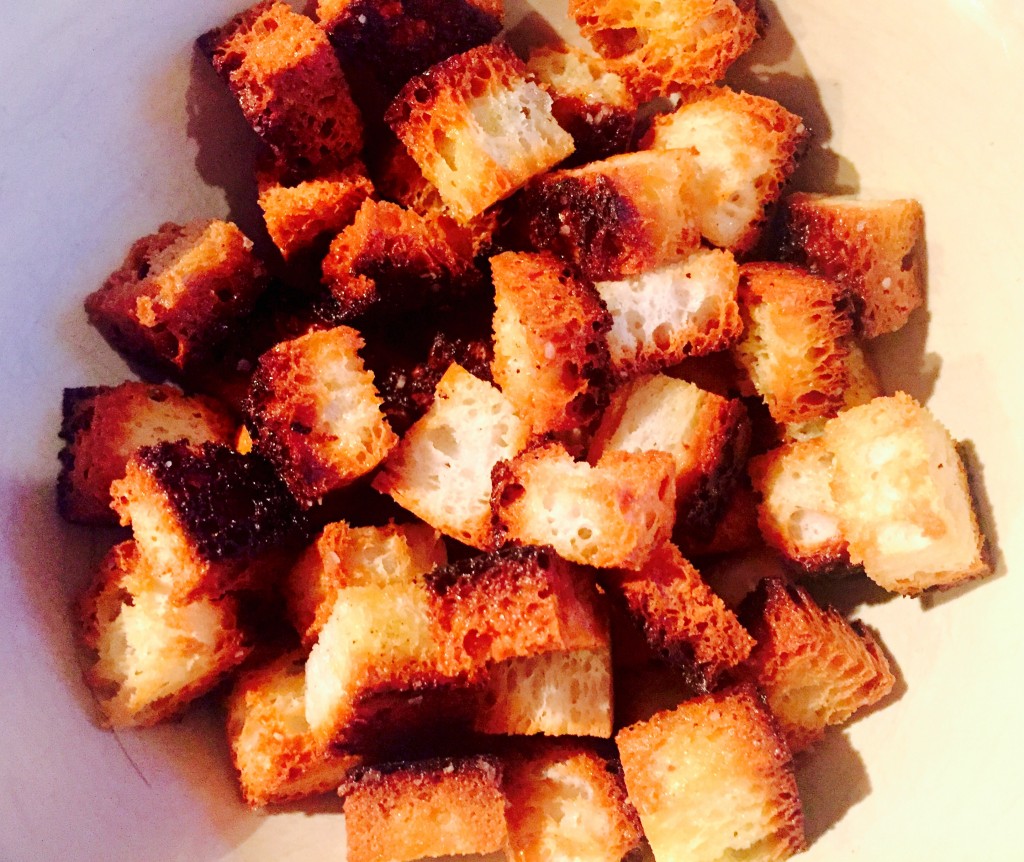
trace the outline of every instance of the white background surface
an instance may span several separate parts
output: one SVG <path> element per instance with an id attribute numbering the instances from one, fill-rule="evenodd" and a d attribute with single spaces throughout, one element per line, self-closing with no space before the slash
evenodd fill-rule
<path id="1" fill-rule="evenodd" d="M 69 629 L 69 603 L 106 540 L 58 521 L 53 501 L 61 388 L 121 381 L 127 371 L 86 324 L 80 303 L 122 259 L 130 242 L 165 221 L 233 214 L 245 229 L 255 223 L 250 184 L 244 179 L 251 143 L 243 122 L 207 66 L 193 54 L 192 39 L 242 7 L 244 1 L 10 0 L 0 40 L 0 632 L 0 860 L 161 861 L 342 859 L 343 835 L 334 799 L 272 817 L 248 814 L 238 802 L 220 725 L 206 713 L 175 726 L 115 735 L 95 729 Z M 1024 8 L 1013 0 L 864 0 L 777 0 L 763 4 L 776 26 L 731 78 L 802 113 L 818 136 L 798 183 L 814 189 L 834 185 L 921 199 L 926 211 L 930 276 L 929 309 L 879 347 L 887 381 L 920 396 L 968 447 L 983 488 L 983 512 L 999 553 L 997 577 L 944 596 L 883 601 L 876 591 L 846 585 L 834 598 L 877 628 L 903 674 L 897 702 L 830 736 L 800 772 L 815 860 L 1024 859 L 1019 837 L 1022 791 L 1024 545 L 1021 364 L 1024 335 L 1024 257 L 1022 252 Z M 529 9 L 516 1 L 514 18 Z"/>

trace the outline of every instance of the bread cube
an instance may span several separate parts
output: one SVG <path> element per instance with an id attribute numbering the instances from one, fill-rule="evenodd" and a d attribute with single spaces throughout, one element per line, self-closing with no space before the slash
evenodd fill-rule
<path id="1" fill-rule="evenodd" d="M 791 751 L 801 752 L 822 737 L 827 726 L 841 724 L 859 710 L 878 702 L 892 690 L 895 680 L 887 660 L 868 629 L 858 622 L 849 623 L 836 611 L 818 606 L 804 588 L 775 579 L 766 579 L 744 603 L 740 614 L 757 641 L 743 672 L 764 692 Z"/>
<path id="2" fill-rule="evenodd" d="M 57 483 L 57 504 L 62 517 L 72 522 L 96 525 L 116 524 L 118 519 L 111 507 L 110 484 L 124 476 L 129 458 L 138 448 L 165 441 L 186 440 L 192 443 L 213 442 L 228 444 L 234 434 L 235 424 L 229 413 L 214 401 L 203 397 L 187 397 L 174 387 L 127 381 L 117 386 L 64 389 L 60 437 L 66 442 L 59 455 L 61 468 Z"/>
<path id="3" fill-rule="evenodd" d="M 496 758 L 477 756 L 467 758 L 399 763 L 357 770 L 343 788 L 347 862 L 398 862 L 470 854 L 481 855 L 507 851 L 508 837 L 504 796 L 501 787 L 501 764 Z"/>
<path id="4" fill-rule="evenodd" d="M 372 471 L 398 441 L 381 412 L 381 401 L 373 382 L 373 375 L 365 369 L 359 353 L 364 343 L 355 329 L 341 326 L 325 331 L 316 331 L 278 345 L 260 357 L 246 403 L 245 419 L 257 450 L 273 463 L 297 499 L 308 504 Z"/>
<path id="5" fill-rule="evenodd" d="M 740 253 L 750 250 L 758 240 L 768 207 L 777 201 L 783 187 L 793 172 L 808 135 L 802 120 L 771 99 L 734 91 L 726 87 L 715 87 L 695 94 L 671 113 L 657 117 L 645 142 L 648 147 L 689 149 L 694 152 L 703 176 L 701 231 L 704 237 L 714 245 Z"/>
<path id="6" fill-rule="evenodd" d="M 789 752 L 760 696 L 752 686 L 744 685 L 703 696 L 625 728 L 616 736 L 628 792 L 656 858 L 716 862 L 740 858 L 754 862 L 786 859 L 805 848 L 802 812 Z"/>
<path id="7" fill-rule="evenodd" d="M 522 230 L 535 248 L 552 251 L 576 265 L 585 276 L 594 281 L 614 280 L 646 272 L 661 265 L 683 260 L 699 248 L 700 238 L 697 192 L 699 176 L 694 156 L 680 149 L 621 154 L 577 168 L 556 171 L 538 178 L 526 188 L 518 205 Z"/>
<path id="8" fill-rule="evenodd" d="M 104 722 L 111 727 L 150 726 L 178 715 L 193 700 L 206 692 L 244 659 L 250 650 L 238 626 L 236 602 L 231 598 L 220 599 L 202 598 L 185 602 L 176 602 L 132 540 L 115 546 L 104 558 L 94 581 L 79 603 L 82 643 L 95 657 L 84 677 L 102 711 Z"/>
<path id="9" fill-rule="evenodd" d="M 719 81 L 734 61 L 749 49 L 758 36 L 758 12 L 755 0 L 681 0 L 672 4 L 643 2 L 639 0 L 569 0 L 569 11 L 583 34 L 601 55 L 616 61 L 616 67 L 639 101 L 645 101 L 659 95 L 693 90 Z"/>
<path id="10" fill-rule="evenodd" d="M 362 150 L 362 120 L 329 40 L 313 21 L 279 0 L 264 0 L 197 40 L 200 48 L 230 88 L 250 125 L 284 163 L 300 169 L 335 166 Z"/>
<path id="11" fill-rule="evenodd" d="M 608 352 L 604 336 L 610 326 L 610 318 L 591 287 L 575 278 L 571 270 L 552 255 L 508 252 L 490 259 L 495 293 L 493 378 L 519 417 L 530 424 L 533 434 L 569 431 L 590 424 L 597 418 L 607 399 Z"/>
<path id="12" fill-rule="evenodd" d="M 529 78 L 525 66 L 507 47 L 492 44 L 478 47 L 443 61 L 406 84 L 384 117 L 459 222 L 465 223 L 497 201 L 504 199 L 535 175 L 544 172 L 574 151 L 572 137 L 559 126 L 551 112 L 551 97 Z"/>
<path id="13" fill-rule="evenodd" d="M 252 243 L 235 225 L 221 221 L 196 221 L 183 225 L 166 223 L 154 234 L 139 239 L 130 250 L 122 266 L 84 301 L 88 318 L 109 344 L 126 358 L 174 374 L 209 357 L 226 335 L 252 308 L 266 284 L 265 266 L 254 256 Z"/>
<path id="14" fill-rule="evenodd" d="M 493 386 L 475 377 L 457 364 L 453 364 L 439 381 L 433 406 L 408 431 L 374 480 L 372 487 L 393 497 L 398 503 L 447 535 L 473 547 L 487 550 L 494 542 L 490 502 L 492 489 L 491 470 L 498 462 L 513 457 L 526 446 L 529 436 L 529 426 L 515 415 L 507 399 Z"/>
<path id="15" fill-rule="evenodd" d="M 757 498 L 747 482 L 741 478 L 739 484 L 725 500 L 714 528 L 709 535 L 685 531 L 677 528 L 674 532 L 673 539 L 678 545 L 682 553 L 689 559 L 718 556 L 746 550 L 763 543 L 757 520 Z"/>
<path id="16" fill-rule="evenodd" d="M 845 411 L 826 425 L 823 441 L 834 457 L 832 486 L 842 533 L 847 538 L 851 562 L 862 565 L 869 578 L 888 590 L 912 596 L 933 586 L 948 586 L 992 572 L 973 508 L 966 472 L 950 434 L 927 410 L 903 392 Z"/>
<path id="17" fill-rule="evenodd" d="M 670 536 L 675 516 L 675 465 L 670 455 L 660 452 L 631 453 L 612 451 L 594 465 L 575 461 L 557 442 L 534 446 L 511 461 L 503 462 L 494 472 L 494 511 L 505 539 L 529 545 L 549 545 L 567 560 L 598 567 L 641 568 L 653 551 Z"/>
<path id="18" fill-rule="evenodd" d="M 924 217 L 921 205 L 915 200 L 861 200 L 799 193 L 789 196 L 784 203 L 784 230 L 783 254 L 786 258 L 840 284 L 855 297 L 857 331 L 862 337 L 872 338 L 901 328 L 914 310 L 922 304 L 925 290 Z"/>

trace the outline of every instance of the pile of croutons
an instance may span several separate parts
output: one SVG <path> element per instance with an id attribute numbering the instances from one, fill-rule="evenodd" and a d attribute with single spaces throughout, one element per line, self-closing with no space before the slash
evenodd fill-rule
<path id="1" fill-rule="evenodd" d="M 344 802 L 349 862 L 497 853 L 511 859 L 616 862 L 648 845 L 656 860 L 781 860 L 806 846 L 792 756 L 892 690 L 895 676 L 871 631 L 814 601 L 800 580 L 843 574 L 907 595 L 988 573 L 962 462 L 947 430 L 909 395 L 882 393 L 864 342 L 899 329 L 922 302 L 922 210 L 913 200 L 867 201 L 784 192 L 810 131 L 779 103 L 716 84 L 759 34 L 754 0 L 569 0 L 569 11 L 594 51 L 543 42 L 521 57 L 502 41 L 502 0 L 319 0 L 315 19 L 264 0 L 198 41 L 265 147 L 256 176 L 269 254 L 223 220 L 166 225 L 135 243 L 123 265 L 84 303 L 91 323 L 150 381 L 65 390 L 58 500 L 70 522 L 130 526 L 132 536 L 110 550 L 80 608 L 89 684 L 109 726 L 143 726 L 170 719 L 216 686 L 227 692 L 227 730 L 244 800 L 257 807 L 339 790 Z M 773 561 L 741 577 L 733 573 L 751 552 Z"/>

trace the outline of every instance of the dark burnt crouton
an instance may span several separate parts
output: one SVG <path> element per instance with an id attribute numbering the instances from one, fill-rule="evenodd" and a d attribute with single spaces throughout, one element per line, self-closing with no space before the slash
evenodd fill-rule
<path id="1" fill-rule="evenodd" d="M 758 36 L 758 14 L 755 0 L 682 0 L 672 3 L 652 3 L 635 0 L 569 0 L 569 13 L 598 52 L 616 62 L 615 67 L 638 99 L 644 101 L 659 95 L 687 91 L 712 84 L 721 79 L 734 61 L 749 49 Z"/>
<path id="2" fill-rule="evenodd" d="M 578 168 L 553 172 L 537 179 L 526 188 L 517 206 L 523 230 L 535 248 L 550 250 L 576 265 L 583 274 L 594 281 L 619 279 L 685 259 L 700 246 L 698 211 L 694 198 L 698 171 L 692 155 L 680 149 L 623 154 Z"/>
<path id="3" fill-rule="evenodd" d="M 567 431 L 589 425 L 597 418 L 607 399 L 608 354 L 604 336 L 612 322 L 592 288 L 574 277 L 572 271 L 551 254 L 508 253 L 490 259 L 495 294 L 493 378 L 520 418 L 529 423 L 534 434 Z"/>
<path id="4" fill-rule="evenodd" d="M 297 505 L 268 462 L 255 455 L 242 455 L 227 446 L 213 443 L 194 445 L 176 442 L 141 448 L 129 460 L 125 477 L 111 485 L 112 503 L 124 526 L 130 524 L 141 554 L 178 601 L 202 595 L 216 597 L 259 580 L 266 570 L 280 563 L 279 553 L 303 538 L 304 520 Z"/>
<path id="5" fill-rule="evenodd" d="M 734 348 L 735 357 L 748 374 L 758 394 L 763 398 L 776 422 L 788 423 L 833 416 L 843 407 L 844 393 L 850 382 L 848 357 L 852 325 L 845 292 L 836 284 L 797 268 L 781 264 L 758 263 L 741 266 L 739 297 L 746 332 Z"/>
<path id="6" fill-rule="evenodd" d="M 251 126 L 285 164 L 301 169 L 338 165 L 362 149 L 362 122 L 335 54 L 324 32 L 310 19 L 294 12 L 286 3 L 264 0 L 198 40 L 200 48 L 232 91 Z"/>
<path id="7" fill-rule="evenodd" d="M 795 193 L 784 201 L 785 236 L 782 253 L 786 258 L 840 284 L 856 298 L 855 307 L 858 333 L 866 339 L 898 330 L 924 299 L 924 216 L 920 204 L 913 200 L 866 200 Z"/>
<path id="8" fill-rule="evenodd" d="M 550 96 L 530 79 L 523 63 L 505 46 L 485 45 L 448 59 L 408 82 L 389 109 L 385 119 L 439 193 L 457 220 L 465 223 L 524 184 L 527 180 L 560 162 L 573 151 L 573 141 L 552 116 Z"/>
<path id="9" fill-rule="evenodd" d="M 319 746 L 313 738 L 305 718 L 304 670 L 305 654 L 296 650 L 263 665 L 245 672 L 237 680 L 227 700 L 228 717 L 227 730 L 234 765 L 239 777 L 243 798 L 253 808 L 304 798 L 336 790 L 351 770 L 362 762 L 358 756 L 330 753 Z"/>
<path id="10" fill-rule="evenodd" d="M 723 507 L 719 518 L 710 537 L 705 538 L 677 529 L 673 536 L 683 554 L 689 559 L 717 556 L 747 550 L 762 543 L 762 539 L 757 520 L 757 499 L 749 484 L 741 480 L 734 491 L 729 495 Z"/>
<path id="11" fill-rule="evenodd" d="M 103 286 L 84 300 L 89 320 L 114 349 L 127 358 L 174 373 L 205 359 L 252 308 L 266 285 L 264 265 L 253 256 L 252 243 L 232 224 L 220 221 L 197 221 L 182 225 L 166 223 L 154 234 L 141 238 L 132 247 L 122 266 L 107 279 Z"/>
<path id="12" fill-rule="evenodd" d="M 711 862 L 740 858 L 754 862 L 783 860 L 804 849 L 803 817 L 789 752 L 760 696 L 752 686 L 740 686 L 695 699 L 619 731 L 617 741 L 627 788 L 655 857 Z"/>
<path id="13" fill-rule="evenodd" d="M 115 546 L 105 557 L 92 586 L 79 603 L 82 642 L 95 658 L 85 676 L 107 723 L 110 727 L 149 726 L 178 715 L 189 702 L 207 691 L 247 656 L 249 649 L 238 626 L 236 604 L 232 598 L 217 599 L 201 598 L 187 602 L 177 602 L 131 540 Z"/>
<path id="14" fill-rule="evenodd" d="M 236 425 L 226 410 L 210 399 L 199 397 L 187 397 L 173 387 L 128 381 L 115 387 L 102 386 L 64 390 L 62 422 L 60 436 L 66 443 L 60 454 L 61 469 L 57 484 L 58 509 L 66 520 L 88 524 L 117 524 L 118 518 L 111 508 L 110 484 L 124 476 L 129 458 L 138 448 L 166 441 L 186 440 L 195 444 L 206 442 L 230 443 Z"/>
<path id="15" fill-rule="evenodd" d="M 400 763 L 356 770 L 342 788 L 348 862 L 403 862 L 455 855 L 481 855 L 508 851 L 508 833 L 500 763 L 496 758 L 476 757 Z"/>
<path id="16" fill-rule="evenodd" d="M 398 441 L 381 412 L 381 401 L 373 383 L 373 375 L 365 369 L 359 353 L 364 343 L 357 332 L 347 326 L 316 332 L 277 345 L 260 358 L 252 383 L 244 414 L 257 451 L 272 461 L 296 498 L 308 504 L 372 471 Z"/>
<path id="17" fill-rule="evenodd" d="M 803 588 L 775 579 L 766 579 L 744 603 L 741 614 L 757 643 L 743 671 L 765 693 L 768 704 L 779 723 L 791 752 L 802 751 L 821 738 L 827 726 L 843 723 L 857 711 L 877 702 L 891 691 L 895 681 L 887 660 L 869 631 L 858 622 L 848 623 L 836 610 L 820 608 Z"/>

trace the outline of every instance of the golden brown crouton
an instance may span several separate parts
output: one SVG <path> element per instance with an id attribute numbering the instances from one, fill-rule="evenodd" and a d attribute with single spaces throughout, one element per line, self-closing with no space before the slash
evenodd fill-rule
<path id="1" fill-rule="evenodd" d="M 656 96 L 707 86 L 721 79 L 730 65 L 750 47 L 758 36 L 758 15 L 755 0 L 679 0 L 673 3 L 643 2 L 636 0 L 569 0 L 569 10 L 583 33 L 603 56 L 617 61 L 616 68 L 639 100 L 645 101 Z"/>
<path id="2" fill-rule="evenodd" d="M 558 443 L 533 446 L 511 461 L 504 462 L 495 470 L 493 499 L 495 516 L 506 539 L 529 545 L 550 545 L 562 557 L 585 565 L 639 569 L 651 554 L 670 535 L 675 515 L 675 465 L 670 455 L 660 452 L 610 452 L 594 465 L 575 461 Z"/>
<path id="3" fill-rule="evenodd" d="M 398 503 L 444 533 L 470 546 L 486 549 L 493 544 L 490 501 L 492 488 L 491 471 L 498 462 L 515 456 L 526 444 L 529 437 L 529 426 L 515 415 L 507 399 L 493 386 L 475 377 L 457 364 L 453 364 L 438 383 L 434 402 L 426 414 L 411 427 L 375 479 L 373 485 L 378 491 L 391 495 Z"/>
<path id="4" fill-rule="evenodd" d="M 338 165 L 362 149 L 362 120 L 352 98 L 340 66 L 326 35 L 309 18 L 294 12 L 285 2 L 263 0 L 222 26 L 202 36 L 197 43 L 237 99 L 248 122 L 284 163 L 299 168 Z"/>
<path id="5" fill-rule="evenodd" d="M 368 473 L 378 465 L 398 441 L 382 414 L 380 397 L 359 353 L 364 344 L 356 330 L 342 326 L 312 333 L 279 344 L 260 357 L 245 407 L 246 421 L 257 451 L 271 460 L 297 499 L 308 504 Z"/>
<path id="6" fill-rule="evenodd" d="M 227 700 L 228 717 L 227 730 L 234 766 L 238 773 L 243 797 L 254 808 L 303 798 L 337 789 L 351 769 L 361 763 L 359 756 L 330 754 L 315 743 L 305 718 L 304 672 L 305 654 L 295 650 L 261 666 L 245 671 L 237 680 Z"/>
<path id="7" fill-rule="evenodd" d="M 128 459 L 139 447 L 183 439 L 192 443 L 213 442 L 228 444 L 234 432 L 234 421 L 225 409 L 212 400 L 204 397 L 186 397 L 177 388 L 127 381 L 115 387 L 100 386 L 64 390 L 62 423 L 60 433 L 65 445 L 60 453 L 61 469 L 57 484 L 57 501 L 60 514 L 69 521 L 88 524 L 116 524 L 118 519 L 111 507 L 110 484 L 125 475 Z"/>
<path id="8" fill-rule="evenodd" d="M 733 350 L 738 361 L 746 370 L 756 390 L 765 401 L 775 422 L 786 423 L 833 416 L 841 409 L 850 378 L 848 361 L 851 324 L 844 291 L 832 282 L 785 264 L 757 263 L 741 266 L 739 295 L 746 332 Z"/>
<path id="9" fill-rule="evenodd" d="M 795 168 L 797 157 L 807 137 L 807 131 L 801 119 L 770 99 L 719 87 L 696 93 L 672 113 L 657 117 L 646 140 L 648 147 L 689 149 L 694 153 L 702 172 L 701 233 L 712 244 L 740 253 L 749 250 L 757 241 L 769 206 L 777 201 L 783 187 Z"/>
<path id="10" fill-rule="evenodd" d="M 189 702 L 212 688 L 224 675 L 242 661 L 250 651 L 238 626 L 235 600 L 202 598 L 182 603 L 175 601 L 131 540 L 115 546 L 105 557 L 93 583 L 79 604 L 83 643 L 96 657 L 85 676 L 109 727 L 149 726 L 179 714 Z"/>
<path id="11" fill-rule="evenodd" d="M 476 757 L 400 763 L 356 770 L 352 777 L 342 788 L 348 862 L 404 862 L 452 855 L 485 854 L 507 851 L 508 839 L 504 796 L 501 789 L 501 764 L 496 758 Z"/>
<path id="12" fill-rule="evenodd" d="M 826 425 L 823 441 L 834 457 L 832 488 L 843 534 L 848 542 L 851 561 L 862 566 L 869 577 L 888 590 L 912 595 L 934 586 L 946 586 L 991 573 L 973 507 L 965 469 L 949 433 L 928 411 L 903 392 L 845 411 Z"/>
<path id="13" fill-rule="evenodd" d="M 744 603 L 741 614 L 757 643 L 743 671 L 763 691 L 792 752 L 802 751 L 821 738 L 827 726 L 843 723 L 858 710 L 874 704 L 890 692 L 895 681 L 887 660 L 869 631 L 858 622 L 849 623 L 836 611 L 819 607 L 802 587 L 767 578 Z"/>
<path id="14" fill-rule="evenodd" d="M 387 112 L 386 121 L 417 162 L 426 178 L 435 186 L 457 220 L 464 223 L 522 186 L 526 181 L 563 160 L 574 150 L 571 136 L 560 127 L 551 113 L 551 97 L 529 78 L 524 65 L 507 47 L 487 44 L 450 58 L 408 82 Z"/>
<path id="15" fill-rule="evenodd" d="M 567 431 L 589 425 L 600 413 L 607 399 L 608 353 L 604 335 L 612 323 L 592 287 L 578 280 L 568 267 L 552 255 L 508 252 L 490 259 L 495 293 L 493 378 L 520 418 L 529 423 L 534 434 Z"/>
<path id="16" fill-rule="evenodd" d="M 619 155 L 578 168 L 556 171 L 538 178 L 527 186 L 518 205 L 522 230 L 535 248 L 550 250 L 574 264 L 591 280 L 612 280 L 642 273 L 664 264 L 681 261 L 698 249 L 700 242 L 698 209 L 695 197 L 699 170 L 691 153 L 680 150 L 659 150 Z"/>
<path id="17" fill-rule="evenodd" d="M 130 250 L 122 266 L 109 277 L 102 287 L 87 297 L 84 305 L 90 321 L 114 349 L 129 359 L 175 373 L 208 357 L 233 326 L 251 310 L 266 284 L 265 266 L 254 257 L 252 242 L 234 225 L 223 221 L 196 221 L 183 225 L 166 223 L 154 234 L 139 239 Z"/>
<path id="18" fill-rule="evenodd" d="M 794 193 L 784 201 L 785 238 L 782 252 L 786 258 L 840 284 L 854 296 L 858 333 L 867 339 L 899 329 L 924 299 L 924 216 L 920 204 L 913 200 L 865 200 Z"/>
<path id="19" fill-rule="evenodd" d="M 804 849 L 803 816 L 788 749 L 764 703 L 752 686 L 739 686 L 692 700 L 618 732 L 617 741 L 630 800 L 634 805 L 656 859 L 685 859 L 694 862 L 716 862 L 741 858 L 753 862 L 780 861 Z"/>

